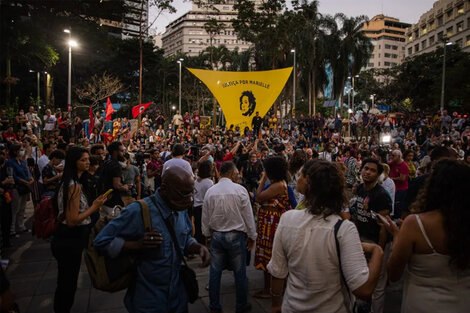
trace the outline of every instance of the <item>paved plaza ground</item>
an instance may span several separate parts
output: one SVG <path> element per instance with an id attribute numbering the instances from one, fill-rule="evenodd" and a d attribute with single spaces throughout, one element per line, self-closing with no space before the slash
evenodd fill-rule
<path id="1" fill-rule="evenodd" d="M 49 243 L 43 240 L 39 240 L 28 233 L 13 239 L 14 248 L 8 250 L 10 261 L 6 272 L 11 284 L 11 288 L 15 294 L 22 313 L 52 313 L 53 296 L 56 284 L 57 272 L 56 262 L 51 253 Z M 84 262 L 83 262 L 79 277 L 78 288 L 72 313 L 122 313 L 127 312 L 123 304 L 124 291 L 112 294 L 99 291 L 92 287 Z M 189 306 L 189 313 L 204 313 L 209 312 L 208 305 L 209 298 L 204 286 L 208 283 L 209 268 L 202 269 L 198 268 L 199 258 L 189 262 L 197 273 L 201 298 L 195 303 Z M 270 300 L 263 300 L 252 298 L 251 295 L 263 287 L 263 273 L 250 266 L 248 269 L 250 302 L 254 313 L 263 312 L 270 312 Z M 235 312 L 235 288 L 233 276 L 227 270 L 223 275 L 221 288 L 222 294 L 222 304 L 226 313 Z M 387 289 L 385 313 L 394 313 L 400 311 L 401 295 L 401 286 L 396 286 Z M 29 226 L 32 213 L 32 204 L 28 203 L 26 212 Z"/>

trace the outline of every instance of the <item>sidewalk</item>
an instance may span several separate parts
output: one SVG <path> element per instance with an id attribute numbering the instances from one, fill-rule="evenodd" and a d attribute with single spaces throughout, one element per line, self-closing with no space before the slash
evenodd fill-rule
<path id="1" fill-rule="evenodd" d="M 53 313 L 52 307 L 57 275 L 57 264 L 50 251 L 50 245 L 47 241 L 35 239 L 29 232 L 13 239 L 14 248 L 8 251 L 10 262 L 6 272 L 11 284 L 11 288 L 15 295 L 22 313 Z M 92 287 L 84 262 L 82 262 L 75 301 L 72 312 L 77 313 L 123 313 L 127 312 L 123 304 L 125 291 L 111 294 L 99 291 Z M 209 268 L 202 269 L 198 267 L 200 261 L 197 257 L 189 263 L 195 269 L 199 283 L 200 299 L 188 307 L 190 313 L 205 313 L 209 312 L 208 306 L 209 302 L 208 293 L 204 288 L 208 282 Z M 235 312 L 235 287 L 232 272 L 225 271 L 222 278 L 221 288 L 222 296 L 222 304 L 226 313 Z M 394 313 L 400 311 L 401 295 L 401 287 L 395 291 L 387 289 L 385 313 Z M 247 270 L 247 275 L 249 279 L 249 295 L 263 288 L 263 273 L 250 266 Z M 255 299 L 250 296 L 249 301 L 252 305 L 252 312 L 257 313 L 270 312 L 270 300 Z M 26 211 L 29 227 L 32 213 L 32 206 L 29 201 Z"/>

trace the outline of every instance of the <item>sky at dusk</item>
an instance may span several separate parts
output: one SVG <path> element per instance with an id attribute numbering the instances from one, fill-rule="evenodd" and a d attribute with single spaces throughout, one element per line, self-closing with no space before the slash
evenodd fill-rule
<path id="1" fill-rule="evenodd" d="M 434 0 L 319 0 L 319 11 L 324 14 L 333 14 L 341 12 L 349 16 L 367 15 L 369 18 L 382 13 L 389 16 L 399 18 L 401 21 L 409 23 L 416 23 L 421 15 L 433 7 Z M 183 0 L 174 0 L 173 5 L 177 9 L 177 13 L 173 14 L 163 13 L 156 21 L 152 28 L 159 32 L 164 32 L 166 25 L 187 12 L 191 9 L 192 5 L 191 1 Z M 150 23 L 154 20 L 156 14 L 154 10 L 151 10 L 150 17 Z"/>

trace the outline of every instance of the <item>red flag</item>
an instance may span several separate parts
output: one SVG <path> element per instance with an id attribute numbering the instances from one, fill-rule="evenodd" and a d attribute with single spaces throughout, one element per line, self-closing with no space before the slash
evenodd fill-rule
<path id="1" fill-rule="evenodd" d="M 93 113 L 92 108 L 93 107 L 89 106 L 89 116 L 90 120 L 89 125 L 89 135 L 91 135 L 94 128 L 94 117 Z"/>
<path id="2" fill-rule="evenodd" d="M 147 109 L 149 105 L 150 105 L 154 102 L 150 102 L 150 103 L 141 104 L 133 107 L 132 110 L 132 114 L 134 119 L 140 114 L 141 114 Z"/>
<path id="3" fill-rule="evenodd" d="M 106 111 L 106 121 L 110 121 L 111 120 L 111 116 L 114 111 L 114 109 L 113 108 L 110 100 L 108 96 L 107 100 Z"/>

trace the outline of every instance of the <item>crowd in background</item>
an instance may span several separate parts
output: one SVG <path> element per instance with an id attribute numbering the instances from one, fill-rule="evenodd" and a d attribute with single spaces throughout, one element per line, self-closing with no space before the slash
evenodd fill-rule
<path id="1" fill-rule="evenodd" d="M 226 268 L 224 256 L 238 251 L 243 259 L 252 254 L 235 249 L 230 240 L 246 240 L 248 251 L 254 250 L 254 266 L 264 272 L 264 288 L 254 296 L 273 299 L 273 311 L 281 310 L 285 312 L 316 310 L 324 312 L 344 312 L 339 294 L 342 282 L 359 299 L 365 299 L 371 312 L 383 312 L 385 288 L 388 280 L 399 280 L 406 264 L 413 277 L 407 280 L 403 303 L 406 312 L 423 312 L 448 294 L 432 287 L 444 284 L 454 293 L 452 300 L 440 307 L 447 312 L 457 312 L 469 304 L 464 295 L 470 292 L 470 260 L 468 238 L 468 212 L 463 212 L 469 185 L 470 148 L 470 116 L 444 112 L 432 115 L 373 114 L 360 110 L 345 121 L 338 116 L 319 114 L 280 119 L 272 113 L 262 117 L 256 111 L 250 128 L 241 129 L 230 125 L 212 127 L 203 123 L 198 111 L 166 117 L 160 113 L 142 116 L 140 128 L 125 117 L 109 121 L 98 111 L 91 122 L 72 115 L 70 111 L 52 113 L 49 108 L 41 117 L 31 105 L 26 112 L 21 109 L 13 120 L 8 118 L 4 109 L 0 111 L 0 201 L 2 254 L 14 243 L 14 238 L 30 232 L 25 225 L 25 208 L 28 201 L 38 204 L 44 196 L 56 197 L 60 210 L 64 211 L 71 199 L 65 197 L 77 172 L 86 174 L 80 179 L 80 189 L 76 198 L 77 215 L 63 222 L 68 228 L 62 230 L 63 236 L 84 236 L 71 229 L 87 228 L 117 205 L 124 207 L 153 194 L 164 184 L 165 172 L 175 166 L 194 176 L 194 201 L 188 211 L 193 235 L 199 245 L 211 247 L 210 308 L 215 312 L 220 312 L 220 272 Z M 79 243 L 71 250 L 63 250 L 59 239 L 52 242 L 52 250 L 59 263 L 59 278 L 55 304 L 56 312 L 65 312 L 71 309 L 82 251 L 87 245 Z M 245 266 L 240 261 L 228 265 L 234 271 L 237 288 L 237 312 L 248 310 Z M 338 253 L 340 275 L 331 282 L 327 272 L 333 275 L 339 270 L 330 267 L 322 256 Z M 245 234 L 235 239 L 220 234 L 233 231 Z M 221 203 L 232 203 L 233 208 L 220 212 Z M 222 218 L 230 211 L 235 214 L 231 221 Z M 107 198 L 101 195 L 110 188 L 114 192 Z M 244 212 L 238 226 L 232 223 L 240 217 L 241 208 Z M 424 296 L 428 301 L 412 301 L 417 296 Z M 440 267 L 446 274 L 434 273 Z M 406 218 L 411 212 L 416 217 Z"/>

